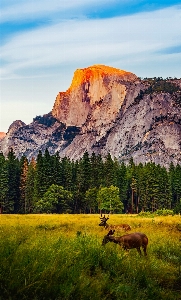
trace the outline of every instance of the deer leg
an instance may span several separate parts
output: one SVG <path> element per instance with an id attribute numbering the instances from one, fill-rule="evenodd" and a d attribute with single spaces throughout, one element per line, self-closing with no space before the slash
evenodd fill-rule
<path id="1" fill-rule="evenodd" d="M 138 248 L 140 247 L 136 248 L 140 256 L 142 255 L 140 248 Z"/>
<path id="2" fill-rule="evenodd" d="M 142 245 L 144 246 L 142 246 L 144 253 L 144 255 L 147 256 L 147 251 L 146 253 L 147 246 Z"/>
<path id="3" fill-rule="evenodd" d="M 124 251 L 125 250 L 127 256 L 129 253 L 129 249 L 127 247 L 123 247 Z"/>
<path id="4" fill-rule="evenodd" d="M 129 253 L 129 249 L 125 249 L 127 250 L 125 252 L 127 256 Z"/>
<path id="5" fill-rule="evenodd" d="M 128 250 L 127 246 L 123 245 L 119 245 L 126 251 L 126 254 L 129 254 L 129 248 Z"/>

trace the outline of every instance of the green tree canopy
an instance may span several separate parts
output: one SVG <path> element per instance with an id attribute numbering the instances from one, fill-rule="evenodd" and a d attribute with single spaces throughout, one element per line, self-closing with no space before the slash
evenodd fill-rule
<path id="1" fill-rule="evenodd" d="M 72 194 L 68 191 L 63 188 L 62 186 L 57 186 L 59 185 L 52 184 L 44 195 L 41 200 L 39 200 L 36 204 L 36 210 L 40 212 L 62 213 L 70 213 L 71 211 Z"/>
<path id="2" fill-rule="evenodd" d="M 98 204 L 99 209 L 102 210 L 113 212 L 122 212 L 123 206 L 123 204 L 120 199 L 119 194 L 119 188 L 112 185 L 109 187 L 101 187 L 98 192 L 97 198 Z"/>

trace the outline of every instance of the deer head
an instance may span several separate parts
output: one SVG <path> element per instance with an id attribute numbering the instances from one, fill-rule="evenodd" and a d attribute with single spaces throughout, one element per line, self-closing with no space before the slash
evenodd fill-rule
<path id="1" fill-rule="evenodd" d="M 110 240 L 110 236 L 114 234 L 115 230 L 110 230 L 106 236 L 105 234 L 104 240 L 103 238 L 102 245 L 103 245 L 107 244 Z"/>
<path id="2" fill-rule="evenodd" d="M 105 226 L 107 221 L 109 220 L 109 214 L 107 218 L 106 218 L 105 214 L 102 218 L 102 213 L 100 219 L 101 220 L 101 224 L 100 222 L 99 226 Z"/>

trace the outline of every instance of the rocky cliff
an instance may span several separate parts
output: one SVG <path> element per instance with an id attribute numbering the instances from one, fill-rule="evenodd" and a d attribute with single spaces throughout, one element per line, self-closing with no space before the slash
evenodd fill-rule
<path id="1" fill-rule="evenodd" d="M 52 110 L 52 115 L 59 120 L 69 126 L 82 126 L 86 121 L 90 113 L 97 123 L 101 124 L 100 117 L 104 119 L 104 123 L 113 121 L 115 117 L 122 105 L 126 94 L 126 83 L 136 81 L 137 77 L 132 73 L 109 67 L 100 65 L 96 65 L 91 67 L 83 69 L 79 69 L 75 71 L 71 86 L 66 92 L 60 92 L 57 96 L 54 106 Z M 104 105 L 100 104 L 104 102 Z M 97 114 L 99 114 L 99 119 L 97 115 Z"/>
<path id="2" fill-rule="evenodd" d="M 168 167 L 172 160 L 174 164 L 180 163 L 181 157 L 181 79 L 174 79 L 168 78 L 166 81 L 161 78 L 147 79 L 142 80 L 132 73 L 110 67 L 99 65 L 95 65 L 91 67 L 75 71 L 70 88 L 65 92 L 60 92 L 57 96 L 52 111 L 46 115 L 36 117 L 31 124 L 26 125 L 21 121 L 15 121 L 10 127 L 7 134 L 0 142 L 0 149 L 6 155 L 12 146 L 18 157 L 25 155 L 29 158 L 37 155 L 39 150 L 44 151 L 47 147 L 52 154 L 59 150 L 61 156 L 67 156 L 75 160 L 81 157 L 85 151 L 98 154 L 105 155 L 109 152 L 120 161 L 128 162 L 132 156 L 136 163 L 152 161 Z"/>
<path id="3" fill-rule="evenodd" d="M 5 132 L 0 132 L 0 140 L 4 138 L 6 134 Z"/>

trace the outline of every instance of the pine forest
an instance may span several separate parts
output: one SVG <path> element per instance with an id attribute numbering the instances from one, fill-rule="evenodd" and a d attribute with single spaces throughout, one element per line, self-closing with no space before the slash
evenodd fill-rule
<path id="1" fill-rule="evenodd" d="M 136 214 L 145 212 L 149 212 L 153 213 L 159 210 L 171 210 L 175 213 L 181 213 L 181 165 L 174 166 L 171 162 L 169 169 L 151 162 L 144 164 L 135 165 L 132 158 L 128 165 L 111 158 L 110 154 L 103 158 L 99 155 L 84 153 L 83 157 L 77 161 L 71 161 L 68 157 L 60 158 L 58 153 L 51 155 L 47 149 L 44 154 L 40 151 L 38 155 L 30 161 L 23 156 L 19 161 L 11 148 L 8 154 L 7 158 L 0 152 L 0 213 L 20 213 L 24 214 L 33 213 L 97 213 L 101 212 L 109 213 L 125 213 Z"/>

